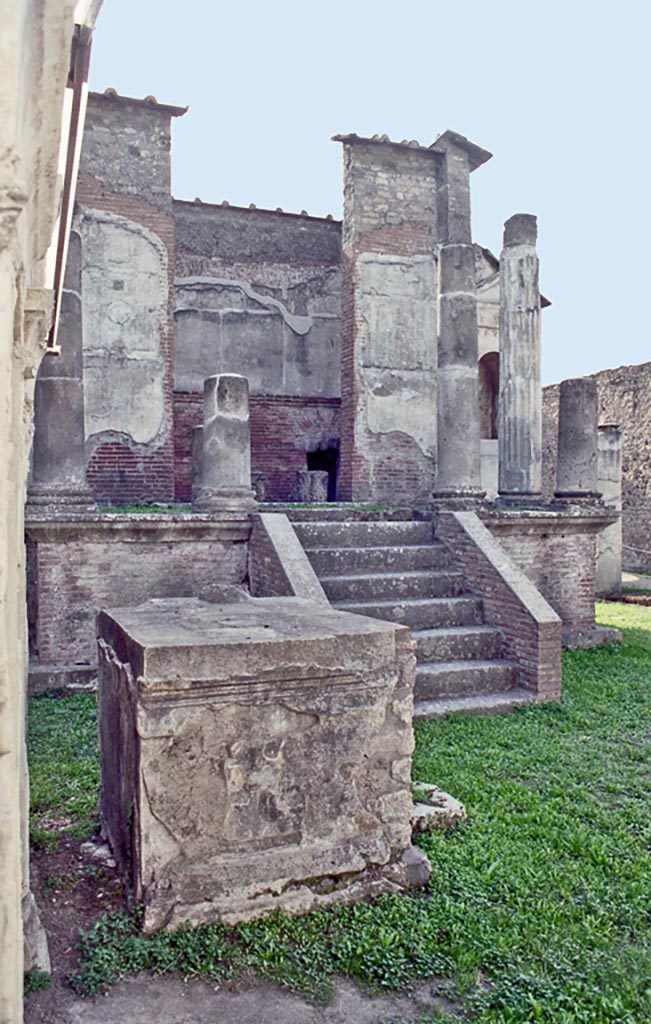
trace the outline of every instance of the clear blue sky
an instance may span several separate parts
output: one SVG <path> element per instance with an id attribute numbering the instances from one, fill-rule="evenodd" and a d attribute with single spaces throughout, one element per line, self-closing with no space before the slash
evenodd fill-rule
<path id="1" fill-rule="evenodd" d="M 239 2 L 148 0 L 105 0 L 95 35 L 90 87 L 101 91 L 108 86 L 138 98 L 152 93 L 161 101 L 191 107 L 173 128 L 173 189 L 175 196 L 325 214 L 341 215 L 341 147 L 329 139 L 336 132 L 378 133 L 430 143 L 445 128 L 456 129 L 495 155 L 472 176 L 474 239 L 499 254 L 503 221 L 516 211 L 538 214 L 542 289 L 554 305 L 543 314 L 543 371 L 544 383 L 650 359 L 647 251 L 651 228 L 648 179 L 651 5 L 643 0 L 546 2 L 459 0 L 328 0 L 324 3 L 289 0 Z"/>

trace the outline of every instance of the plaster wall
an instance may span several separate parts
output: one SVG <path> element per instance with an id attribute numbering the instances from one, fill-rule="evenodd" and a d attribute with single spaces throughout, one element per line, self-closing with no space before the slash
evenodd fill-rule
<path id="1" fill-rule="evenodd" d="M 84 298 L 83 307 L 85 413 L 86 439 L 92 449 L 104 437 L 122 433 L 141 446 L 155 442 L 165 426 L 165 361 L 161 346 L 161 333 L 167 313 L 167 251 L 160 239 L 137 222 L 102 211 L 82 212 L 80 219 L 83 253 L 82 289 Z"/>
<path id="2" fill-rule="evenodd" d="M 64 122 L 63 107 L 73 29 L 74 3 L 69 0 L 0 0 L 0 263 L 0 542 L 0 791 L 0 1020 L 5 1024 L 22 1023 L 23 970 L 32 966 L 29 947 L 24 959 L 21 903 L 28 915 L 30 906 L 27 836 L 28 783 L 25 750 L 26 641 L 25 562 L 23 519 L 29 445 L 31 441 L 33 382 L 51 322 L 52 280 L 46 259 L 56 229 L 61 195 L 59 160 Z"/>
<path id="3" fill-rule="evenodd" d="M 338 446 L 339 426 L 341 299 L 341 224 L 334 220 L 271 211 L 175 201 L 176 251 L 174 397 L 175 491 L 177 500 L 188 500 L 190 492 L 192 427 L 201 423 L 200 398 L 205 376 L 228 371 L 248 377 L 250 388 L 253 471 L 265 473 L 268 500 L 296 500 L 297 472 L 307 467 L 307 452 Z"/>
<path id="4" fill-rule="evenodd" d="M 340 224 L 334 221 L 279 213 L 196 203 L 174 202 L 177 241 L 175 301 L 176 352 L 174 385 L 176 391 L 201 391 L 205 376 L 225 372 L 247 375 L 252 394 L 333 397 L 339 394 L 339 351 L 341 290 L 340 267 Z"/>

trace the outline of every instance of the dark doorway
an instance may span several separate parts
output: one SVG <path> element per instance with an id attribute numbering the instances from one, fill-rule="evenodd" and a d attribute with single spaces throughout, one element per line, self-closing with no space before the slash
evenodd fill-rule
<path id="1" fill-rule="evenodd" d="M 499 356 L 497 352 L 489 352 L 480 359 L 478 368 L 479 372 L 480 413 L 481 423 L 481 437 L 487 439 L 497 439 L 497 420 L 499 385 Z"/>
<path id="2" fill-rule="evenodd" d="M 308 470 L 326 471 L 328 474 L 328 501 L 336 501 L 337 493 L 337 478 L 339 455 L 338 449 L 334 448 L 327 448 L 327 449 L 306 453 Z"/>

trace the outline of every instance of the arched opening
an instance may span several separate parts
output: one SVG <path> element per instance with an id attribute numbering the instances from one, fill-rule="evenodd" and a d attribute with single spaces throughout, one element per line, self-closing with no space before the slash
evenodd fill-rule
<path id="1" fill-rule="evenodd" d="M 479 373 L 480 413 L 480 430 L 482 439 L 497 439 L 497 416 L 499 385 L 499 352 L 492 351 L 485 354 L 480 360 L 478 365 Z"/>

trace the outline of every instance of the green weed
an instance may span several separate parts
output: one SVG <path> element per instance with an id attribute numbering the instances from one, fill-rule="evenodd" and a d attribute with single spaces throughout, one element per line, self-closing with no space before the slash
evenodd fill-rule
<path id="1" fill-rule="evenodd" d="M 466 803 L 469 824 L 461 830 L 418 837 L 434 865 L 428 890 L 319 911 L 298 919 L 279 916 L 233 928 L 217 924 L 143 936 L 137 916 L 107 914 L 81 939 L 81 964 L 72 981 L 78 992 L 96 994 L 124 975 L 140 970 L 220 980 L 255 973 L 321 1001 L 327 1000 L 336 974 L 352 978 L 370 990 L 406 989 L 421 979 L 437 979 L 441 993 L 460 1002 L 463 1019 L 482 1024 L 646 1024 L 651 1018 L 651 608 L 609 603 L 599 606 L 599 622 L 624 630 L 623 646 L 564 652 L 564 696 L 562 704 L 523 709 L 508 716 L 454 718 L 417 723 L 413 778 L 437 784 Z M 65 728 L 81 728 L 71 714 Z M 51 711 L 58 704 L 38 698 Z M 63 794 L 56 806 L 69 807 Z"/>
<path id="2" fill-rule="evenodd" d="M 96 698 L 94 694 L 78 694 L 68 697 L 45 693 L 29 700 L 27 741 L 30 772 L 30 839 L 36 848 L 50 850 L 62 833 L 80 840 L 95 830 L 99 787 Z"/>
<path id="3" fill-rule="evenodd" d="M 26 996 L 48 988 L 52 985 L 52 977 L 49 973 L 40 971 L 34 968 L 24 974 L 24 986 L 23 991 Z"/>

